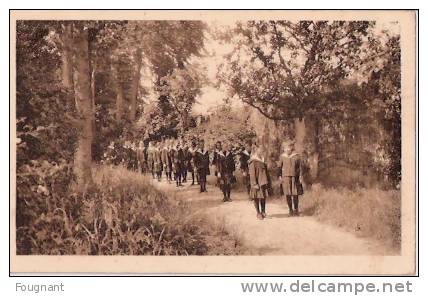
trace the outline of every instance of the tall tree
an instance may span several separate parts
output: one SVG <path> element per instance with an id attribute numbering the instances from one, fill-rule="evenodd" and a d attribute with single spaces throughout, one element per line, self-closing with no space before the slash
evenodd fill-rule
<path id="1" fill-rule="evenodd" d="M 311 124 L 321 116 L 323 111 L 320 107 L 323 99 L 322 93 L 335 88 L 337 84 L 355 70 L 356 64 L 360 59 L 362 44 L 372 23 L 364 21 L 302 21 L 298 22 L 282 21 L 250 21 L 239 24 L 222 38 L 234 45 L 233 51 L 226 56 L 226 61 L 219 70 L 219 80 L 227 86 L 231 96 L 235 96 L 256 109 L 269 119 L 295 121 L 297 147 L 302 148 L 304 144 L 306 125 Z"/>
<path id="2" fill-rule="evenodd" d="M 62 53 L 61 51 L 62 63 L 62 82 L 65 88 L 69 89 L 73 89 L 73 80 L 72 57 L 72 48 L 70 48 L 72 41 L 72 27 L 71 23 L 62 23 L 61 43 Z"/>
<path id="3" fill-rule="evenodd" d="M 75 171 L 78 188 L 83 188 L 92 182 L 92 173 L 91 169 L 92 163 L 92 149 L 93 129 L 92 125 L 93 113 L 93 108 L 91 86 L 90 65 L 88 35 L 88 28 L 83 22 L 76 22 L 74 25 L 74 35 L 73 39 L 74 55 L 74 90 L 77 109 L 80 119 L 80 129 L 75 157 Z"/>
<path id="4" fill-rule="evenodd" d="M 243 101 L 256 108 L 268 118 L 282 120 L 287 119 L 302 118 L 306 115 L 317 112 L 317 102 L 320 91 L 333 87 L 339 80 L 344 78 L 353 70 L 360 53 L 362 41 L 371 23 L 363 21 L 353 22 L 335 21 L 331 22 L 323 21 L 303 21 L 295 23 L 287 21 L 250 21 L 246 23 L 239 23 L 233 31 L 234 51 L 227 58 L 227 63 L 220 73 L 220 78 L 229 88 L 232 94 L 240 97 Z"/>
<path id="5" fill-rule="evenodd" d="M 138 47 L 135 51 L 134 56 L 133 55 L 135 65 L 134 67 L 134 71 L 131 84 L 130 97 L 131 102 L 130 103 L 130 114 L 129 118 L 131 122 L 135 121 L 137 108 L 137 99 L 140 82 L 140 75 L 142 64 L 142 49 Z"/>

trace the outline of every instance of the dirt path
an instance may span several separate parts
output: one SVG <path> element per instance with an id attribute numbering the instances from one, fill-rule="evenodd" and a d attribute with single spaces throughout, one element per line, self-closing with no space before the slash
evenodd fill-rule
<path id="1" fill-rule="evenodd" d="M 178 188 L 173 184 L 169 184 L 164 181 L 160 182 L 154 181 L 153 184 L 161 190 L 176 193 L 178 197 L 190 202 L 195 210 L 209 217 L 216 223 L 222 223 L 227 231 L 237 237 L 245 247 L 254 250 L 256 254 L 265 255 L 385 255 L 391 252 L 379 243 L 358 237 L 344 230 L 319 222 L 313 217 L 309 216 L 289 217 L 286 203 L 268 201 L 266 206 L 267 218 L 263 220 L 257 220 L 253 203 L 248 200 L 246 193 L 238 192 L 232 192 L 232 202 L 225 203 L 221 201 L 222 195 L 218 187 L 208 186 L 208 193 L 199 193 L 199 186 L 189 186 L 188 183 Z"/>

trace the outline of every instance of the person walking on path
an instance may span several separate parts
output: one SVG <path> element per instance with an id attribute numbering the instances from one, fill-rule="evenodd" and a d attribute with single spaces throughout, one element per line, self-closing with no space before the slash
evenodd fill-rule
<path id="1" fill-rule="evenodd" d="M 249 167 L 248 169 L 251 189 L 250 190 L 250 195 L 251 199 L 253 199 L 257 214 L 257 218 L 261 220 L 266 217 L 266 199 L 268 195 L 268 190 L 269 182 L 267 170 L 267 165 L 263 159 L 262 154 L 261 147 L 254 147 L 254 150 L 249 160 Z"/>
<path id="2" fill-rule="evenodd" d="M 189 161 L 189 148 L 187 144 L 188 143 L 184 143 L 182 147 L 183 159 L 181 174 L 183 183 L 187 183 L 187 176 Z"/>
<path id="3" fill-rule="evenodd" d="M 171 154 L 172 166 L 175 177 L 176 185 L 177 187 L 182 186 L 181 180 L 181 176 L 183 163 L 183 151 L 181 148 L 179 141 L 177 140 L 171 151 Z"/>
<path id="4" fill-rule="evenodd" d="M 230 144 L 226 144 L 226 149 L 223 151 L 218 153 L 219 160 L 218 175 L 219 180 L 220 184 L 220 188 L 223 193 L 223 201 L 228 202 L 232 201 L 231 198 L 231 189 L 233 182 L 234 184 L 235 178 L 234 173 L 236 168 L 235 165 L 235 161 L 231 146 Z"/>
<path id="5" fill-rule="evenodd" d="M 191 185 L 195 185 L 195 174 L 196 176 L 196 180 L 198 184 L 198 178 L 197 169 L 195 163 L 195 156 L 197 149 L 196 143 L 192 141 L 191 145 L 188 151 L 188 157 L 187 161 L 188 165 L 188 172 L 190 172 L 191 173 L 192 181 Z"/>
<path id="6" fill-rule="evenodd" d="M 143 141 L 140 141 L 137 150 L 138 168 L 139 173 L 144 174 L 146 173 L 147 169 L 147 164 L 146 149 Z"/>
<path id="7" fill-rule="evenodd" d="M 172 164 L 171 163 L 169 147 L 169 139 L 165 140 L 165 141 L 161 151 L 161 156 L 163 167 L 166 177 L 168 183 L 172 182 L 171 181 Z"/>
<path id="8" fill-rule="evenodd" d="M 220 186 L 220 179 L 218 174 L 220 165 L 220 154 L 223 154 L 222 150 L 222 145 L 221 141 L 217 141 L 215 145 L 215 146 L 212 159 L 212 163 L 211 163 L 214 169 L 214 174 L 216 178 L 216 182 L 215 186 L 221 187 Z"/>
<path id="9" fill-rule="evenodd" d="M 210 171 L 209 166 L 210 165 L 209 152 L 205 149 L 204 144 L 204 140 L 200 140 L 199 142 L 199 146 L 195 153 L 194 162 L 195 166 L 197 170 L 197 175 L 199 176 L 200 192 L 207 192 L 206 186 L 207 176 L 208 175 L 210 175 Z"/>
<path id="10" fill-rule="evenodd" d="M 157 179 L 159 182 L 161 181 L 163 165 L 162 166 L 161 147 L 161 143 L 159 142 L 155 144 L 153 151 L 154 164 L 154 168 L 156 175 Z"/>
<path id="11" fill-rule="evenodd" d="M 249 142 L 245 144 L 245 148 L 241 151 L 239 161 L 240 165 L 240 169 L 244 179 L 244 184 L 247 190 L 247 194 L 251 200 L 250 194 L 251 184 L 250 185 L 249 167 L 249 163 L 251 151 L 251 143 Z"/>
<path id="12" fill-rule="evenodd" d="M 294 142 L 284 142 L 283 145 L 283 153 L 280 157 L 280 161 L 279 168 L 280 170 L 279 175 L 281 182 L 283 193 L 286 197 L 289 210 L 290 216 L 299 216 L 299 195 L 303 195 L 303 188 L 301 182 L 301 160 L 299 154 L 294 151 Z"/>
<path id="13" fill-rule="evenodd" d="M 155 179 L 155 175 L 154 160 L 154 149 L 153 142 L 150 141 L 148 145 L 147 152 L 147 163 L 149 172 L 152 174 L 152 178 Z"/>

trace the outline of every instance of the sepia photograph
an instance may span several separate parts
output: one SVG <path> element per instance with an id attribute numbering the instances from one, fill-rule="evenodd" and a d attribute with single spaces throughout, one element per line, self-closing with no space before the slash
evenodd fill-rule
<path id="1" fill-rule="evenodd" d="M 415 272 L 416 256 L 415 127 L 416 11 L 114 11 L 29 11 L 11 11 L 10 27 L 11 67 L 11 152 L 10 241 L 12 272 L 94 272 L 256 274 L 411 274 Z"/>

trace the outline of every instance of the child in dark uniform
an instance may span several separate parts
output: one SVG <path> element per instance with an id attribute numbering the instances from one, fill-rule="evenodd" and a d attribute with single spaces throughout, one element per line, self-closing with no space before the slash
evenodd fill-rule
<path id="1" fill-rule="evenodd" d="M 196 150 L 194 159 L 194 163 L 196 168 L 199 180 L 200 188 L 200 192 L 207 192 L 206 186 L 207 176 L 208 175 L 210 174 L 209 165 L 210 164 L 209 153 L 204 147 L 204 142 L 202 139 L 199 143 L 199 147 L 198 150 Z"/>
<path id="2" fill-rule="evenodd" d="M 257 214 L 257 218 L 261 220 L 266 217 L 266 199 L 268 195 L 268 190 L 269 182 L 267 170 L 267 165 L 264 160 L 262 156 L 262 152 L 260 147 L 254 147 L 253 152 L 251 155 L 249 162 L 249 176 L 251 188 L 250 191 L 250 197 L 253 199 Z"/>
<path id="3" fill-rule="evenodd" d="M 300 155 L 294 151 L 294 142 L 283 143 L 284 152 L 280 157 L 280 177 L 282 186 L 285 197 L 286 196 L 289 209 L 290 216 L 299 216 L 299 210 L 298 206 L 299 202 L 299 195 L 303 194 L 302 186 L 300 182 L 301 178 L 301 162 Z"/>

